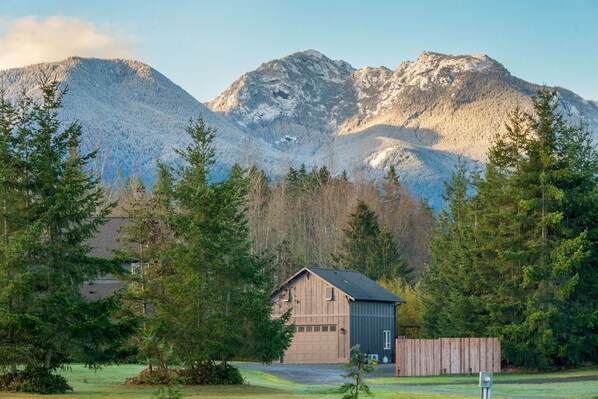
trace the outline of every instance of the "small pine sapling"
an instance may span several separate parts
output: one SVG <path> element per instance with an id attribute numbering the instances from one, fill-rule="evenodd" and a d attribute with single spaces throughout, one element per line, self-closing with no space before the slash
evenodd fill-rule
<path id="1" fill-rule="evenodd" d="M 368 358 L 360 349 L 360 345 L 358 344 L 351 348 L 350 353 L 351 353 L 349 362 L 344 366 L 349 372 L 342 376 L 345 378 L 349 378 L 353 380 L 344 384 L 339 388 L 339 392 L 343 395 L 342 399 L 358 399 L 360 392 L 368 396 L 372 396 L 369 388 L 364 381 L 364 375 L 374 370 L 374 367 L 368 363 Z"/>

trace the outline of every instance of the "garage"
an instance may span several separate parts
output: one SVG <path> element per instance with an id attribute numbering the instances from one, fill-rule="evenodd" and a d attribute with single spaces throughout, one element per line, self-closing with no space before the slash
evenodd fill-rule
<path id="1" fill-rule="evenodd" d="M 285 352 L 281 360 L 284 363 L 345 363 L 349 360 L 350 348 L 358 343 L 364 353 L 377 354 L 381 360 L 386 356 L 389 361 L 395 361 L 392 340 L 396 335 L 396 305 L 404 301 L 359 272 L 350 270 L 323 269 L 311 267 L 303 269 L 279 286 L 270 297 L 273 318 L 289 317 L 288 324 L 295 328 L 295 333 L 290 346 Z"/>
<path id="2" fill-rule="evenodd" d="M 294 338 L 290 347 L 285 353 L 283 360 L 286 363 L 337 363 L 339 360 L 339 335 L 337 326 L 334 324 L 316 324 L 312 325 L 296 325 Z"/>

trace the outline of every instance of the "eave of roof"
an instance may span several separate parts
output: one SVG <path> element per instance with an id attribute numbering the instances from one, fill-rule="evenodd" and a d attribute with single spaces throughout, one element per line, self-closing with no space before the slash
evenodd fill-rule
<path id="1" fill-rule="evenodd" d="M 284 282 L 279 287 L 271 296 L 273 297 L 300 275 L 306 272 L 313 273 L 331 285 L 346 293 L 350 300 L 373 301 L 380 302 L 405 303 L 405 301 L 378 284 L 361 273 L 356 271 L 345 270 L 327 269 L 313 267 L 307 268 L 302 269 Z"/>

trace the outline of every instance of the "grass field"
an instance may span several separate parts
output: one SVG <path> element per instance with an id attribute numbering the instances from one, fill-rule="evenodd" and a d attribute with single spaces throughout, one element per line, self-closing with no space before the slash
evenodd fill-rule
<path id="1" fill-rule="evenodd" d="M 538 374 L 501 374 L 494 377 L 495 384 L 492 391 L 492 398 L 565 398 L 598 399 L 598 367 L 565 372 Z M 243 374 L 248 383 L 242 386 L 187 387 L 182 390 L 186 398 L 281 398 L 290 399 L 313 398 L 338 398 L 337 386 L 325 385 L 306 385 L 289 382 L 260 371 L 243 370 Z M 96 372 L 88 370 L 80 365 L 74 365 L 69 369 L 62 372 L 74 389 L 73 393 L 50 396 L 57 399 L 99 398 L 148 399 L 157 391 L 157 387 L 123 386 L 125 378 L 136 375 L 144 366 L 136 365 L 110 366 Z M 465 397 L 479 398 L 479 389 L 477 383 L 477 376 L 442 376 L 434 377 L 372 378 L 367 381 L 376 398 L 435 399 L 450 397 L 458 398 Z M 17 398 L 47 398 L 47 396 L 1 392 L 0 397 L 8 399 Z"/>

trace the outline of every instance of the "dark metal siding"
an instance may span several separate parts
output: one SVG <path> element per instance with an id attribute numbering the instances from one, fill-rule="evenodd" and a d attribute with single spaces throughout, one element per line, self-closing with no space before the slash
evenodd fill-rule
<path id="1" fill-rule="evenodd" d="M 360 301 L 355 301 L 350 303 L 350 347 L 360 343 L 361 351 L 368 354 L 378 354 L 380 363 L 385 355 L 388 357 L 389 362 L 394 362 L 395 356 L 396 320 L 395 304 L 388 302 Z M 384 350 L 384 330 L 391 330 L 391 340 L 390 349 Z"/>

